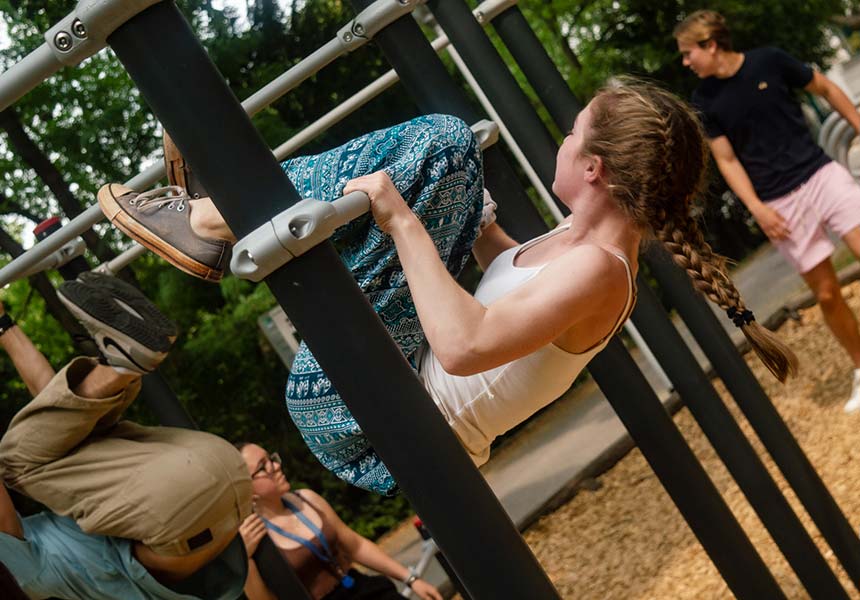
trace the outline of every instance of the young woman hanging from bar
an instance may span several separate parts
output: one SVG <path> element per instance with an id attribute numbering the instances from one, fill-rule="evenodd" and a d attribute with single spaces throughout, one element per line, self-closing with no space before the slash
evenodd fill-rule
<path id="1" fill-rule="evenodd" d="M 332 239 L 357 281 L 476 465 L 487 461 L 491 441 L 561 395 L 627 319 L 635 301 L 635 279 L 641 242 L 653 236 L 662 242 L 704 295 L 719 305 L 744 333 L 765 365 L 782 381 L 795 369 L 793 353 L 755 321 L 726 272 L 725 261 L 707 245 L 689 212 L 703 182 L 708 152 L 698 119 L 683 101 L 654 85 L 625 81 L 603 88 L 579 115 L 559 150 L 553 191 L 573 213 L 551 232 L 519 245 L 494 222 L 494 203 L 484 192 L 480 149 L 468 126 L 456 118 L 434 114 L 364 136 L 320 155 L 287 160 L 282 166 L 301 196 L 330 201 L 357 189 L 370 196 L 372 217 L 359 219 L 337 230 Z M 234 236 L 181 157 L 168 143 L 166 157 L 174 186 L 141 194 L 118 184 L 105 185 L 98 199 L 108 218 L 127 233 L 180 268 L 210 280 L 220 279 Z M 287 408 L 307 443 L 322 464 L 349 483 L 384 494 L 395 493 L 397 485 L 309 350 L 303 346 L 294 361 L 286 390 Z M 460 287 L 455 278 L 472 252 L 485 273 L 473 297 Z M 396 403 L 380 386 L 380 403 Z"/>

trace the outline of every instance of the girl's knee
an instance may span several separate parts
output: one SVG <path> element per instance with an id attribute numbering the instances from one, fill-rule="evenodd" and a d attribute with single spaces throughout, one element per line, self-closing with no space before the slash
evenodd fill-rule
<path id="1" fill-rule="evenodd" d="M 479 150 L 479 145 L 474 133 L 468 124 L 456 116 L 444 114 L 431 114 L 421 118 L 424 125 L 432 131 L 432 139 L 435 146 L 457 148 L 466 152 Z"/>

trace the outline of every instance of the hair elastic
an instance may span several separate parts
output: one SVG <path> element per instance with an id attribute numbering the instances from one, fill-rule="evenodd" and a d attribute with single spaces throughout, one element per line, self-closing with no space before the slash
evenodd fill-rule
<path id="1" fill-rule="evenodd" d="M 736 307 L 731 307 L 725 311 L 728 316 L 734 323 L 737 327 L 741 327 L 744 325 L 748 325 L 755 320 L 753 312 L 747 309 L 739 312 Z"/>

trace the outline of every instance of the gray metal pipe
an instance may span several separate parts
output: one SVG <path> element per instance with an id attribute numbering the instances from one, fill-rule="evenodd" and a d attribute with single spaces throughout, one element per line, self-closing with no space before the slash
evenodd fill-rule
<path id="1" fill-rule="evenodd" d="M 4 110 L 10 106 L 64 66 L 57 58 L 46 42 L 0 75 L 0 110 Z"/>

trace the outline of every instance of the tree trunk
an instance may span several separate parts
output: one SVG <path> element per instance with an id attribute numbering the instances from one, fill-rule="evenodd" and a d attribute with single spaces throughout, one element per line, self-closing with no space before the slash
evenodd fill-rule
<path id="1" fill-rule="evenodd" d="M 48 187 L 55 197 L 67 217 L 71 219 L 79 215 L 83 210 L 80 203 L 70 190 L 62 175 L 45 154 L 30 137 L 24 128 L 13 107 L 0 112 L 0 126 L 7 134 L 9 142 L 24 162 L 34 170 L 38 176 Z M 117 256 L 100 238 L 91 228 L 81 236 L 89 249 L 101 262 L 105 262 Z"/>
<path id="2" fill-rule="evenodd" d="M 29 283 L 44 299 L 48 311 L 70 335 L 75 345 L 83 354 L 95 356 L 99 354 L 98 349 L 86 330 L 74 317 L 60 300 L 53 286 L 45 273 L 39 273 L 29 277 Z M 0 248 L 14 257 L 19 256 L 25 252 L 18 242 L 4 230 L 0 227 Z"/>

